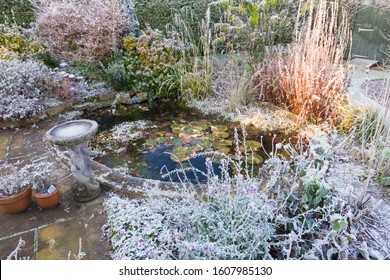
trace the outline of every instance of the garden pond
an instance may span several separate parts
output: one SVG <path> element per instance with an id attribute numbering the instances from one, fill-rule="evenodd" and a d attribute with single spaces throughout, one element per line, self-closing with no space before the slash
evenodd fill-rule
<path id="1" fill-rule="evenodd" d="M 109 108 L 88 113 L 87 118 L 95 120 L 99 123 L 99 130 L 92 142 L 92 154 L 96 161 L 116 170 L 134 176 L 165 181 L 179 181 L 188 179 L 195 183 L 204 182 L 206 178 L 204 174 L 207 173 L 206 160 L 210 162 L 216 175 L 220 174 L 220 166 L 222 158 L 229 155 L 235 159 L 238 147 L 243 154 L 246 148 L 242 145 L 243 137 L 243 130 L 239 123 L 229 122 L 217 116 L 205 115 L 178 102 L 171 101 L 138 105 L 119 106 L 115 109 Z M 272 150 L 272 140 L 274 136 L 264 135 L 252 127 L 245 127 L 246 145 L 248 154 L 247 161 L 251 169 L 257 170 L 267 157 L 268 152 Z M 178 169 L 187 171 L 173 174 L 164 177 L 163 175 Z M 235 139 L 235 128 L 240 142 L 238 146 Z M 277 136 L 274 140 L 274 144 L 283 138 Z"/>

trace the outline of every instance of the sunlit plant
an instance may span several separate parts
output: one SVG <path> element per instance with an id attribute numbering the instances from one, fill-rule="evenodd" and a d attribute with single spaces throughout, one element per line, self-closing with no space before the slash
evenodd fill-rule
<path id="1" fill-rule="evenodd" d="M 259 86 L 258 94 L 260 99 L 285 108 L 298 115 L 303 123 L 307 121 L 317 123 L 329 122 L 336 123 L 341 116 L 340 105 L 347 102 L 349 82 L 347 75 L 347 69 L 343 62 L 344 54 L 349 35 L 347 16 L 337 2 L 331 3 L 320 0 L 311 5 L 303 24 L 297 20 L 297 32 L 292 46 L 286 50 L 280 49 L 276 55 L 268 54 L 267 58 L 259 68 L 253 77 L 253 84 Z"/>

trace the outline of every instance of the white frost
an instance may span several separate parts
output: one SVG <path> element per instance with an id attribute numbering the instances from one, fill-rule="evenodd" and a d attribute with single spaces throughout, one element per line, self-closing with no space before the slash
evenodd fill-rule
<path id="1" fill-rule="evenodd" d="M 90 127 L 90 125 L 88 124 L 80 124 L 76 123 L 71 125 L 55 129 L 53 132 L 54 136 L 58 137 L 63 138 L 73 137 L 81 135 L 87 131 Z"/>

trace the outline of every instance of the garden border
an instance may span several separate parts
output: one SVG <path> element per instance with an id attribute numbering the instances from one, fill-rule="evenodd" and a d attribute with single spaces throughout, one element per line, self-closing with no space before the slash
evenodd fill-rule
<path id="1" fill-rule="evenodd" d="M 56 116 L 72 109 L 80 111 L 88 110 L 92 111 L 107 107 L 109 107 L 117 100 L 117 104 L 124 104 L 128 105 L 140 103 L 145 102 L 148 98 L 147 93 L 124 93 L 113 91 L 93 96 L 85 99 L 81 101 L 61 101 L 57 99 L 52 99 L 56 102 L 51 106 L 49 105 L 44 114 L 36 115 L 32 117 L 25 118 L 19 119 L 0 119 L 0 128 L 24 127 L 30 125 L 32 125 L 38 122 L 46 119 L 55 117 Z"/>

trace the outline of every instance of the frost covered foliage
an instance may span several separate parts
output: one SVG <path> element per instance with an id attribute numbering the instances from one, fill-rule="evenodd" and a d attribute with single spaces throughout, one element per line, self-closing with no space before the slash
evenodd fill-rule
<path id="1" fill-rule="evenodd" d="M 180 41 L 177 33 L 171 33 L 166 37 L 160 30 L 153 30 L 148 28 L 137 38 L 132 35 L 125 38 L 123 42 L 124 54 L 119 56 L 105 68 L 106 79 L 112 86 L 118 90 L 131 90 L 135 92 L 148 92 L 150 97 L 166 97 L 179 88 L 179 84 L 175 70 L 175 66 L 179 59 L 184 47 Z"/>
<path id="2" fill-rule="evenodd" d="M 349 130 L 350 141 L 346 142 L 346 145 L 356 147 L 354 152 L 357 153 L 357 158 L 361 159 L 366 165 L 370 175 L 378 178 L 383 186 L 390 186 L 390 120 L 389 116 L 390 112 L 390 80 L 384 80 L 382 89 L 377 91 L 376 105 L 368 105 L 360 110 L 349 114 L 349 121 L 350 125 Z M 347 122 L 348 125 L 348 118 L 346 118 Z"/>
<path id="3" fill-rule="evenodd" d="M 103 155 L 107 151 L 113 151 L 119 153 L 126 151 L 130 141 L 138 140 L 146 136 L 147 129 L 151 127 L 150 121 L 137 120 L 139 121 L 124 122 L 114 126 L 113 128 L 109 130 L 103 131 L 96 136 L 96 142 L 99 143 L 99 146 L 95 148 L 94 153 L 95 156 L 99 155 Z"/>
<path id="4" fill-rule="evenodd" d="M 15 58 L 25 59 L 30 57 L 34 54 L 42 52 L 41 46 L 35 41 L 31 37 L 26 30 L 22 28 L 15 25 L 10 26 L 5 24 L 0 24 L 0 59 L 7 59 L 7 60 Z"/>
<path id="5" fill-rule="evenodd" d="M 49 175 L 52 170 L 52 163 L 48 163 L 44 161 L 41 161 L 26 165 L 21 168 L 17 168 L 6 164 L 0 165 L 0 198 L 9 197 L 17 194 L 21 192 L 30 186 L 36 187 Z"/>
<path id="6" fill-rule="evenodd" d="M 137 121 L 131 122 L 125 122 L 115 126 L 111 129 L 111 136 L 113 140 L 119 141 L 123 143 L 133 140 L 137 139 L 143 136 L 143 130 L 147 129 L 149 124 L 145 121 L 141 120 Z"/>
<path id="7" fill-rule="evenodd" d="M 108 199 L 105 206 L 109 219 L 109 226 L 112 244 L 115 250 L 113 259 L 265 259 L 272 258 L 269 254 L 270 248 L 269 240 L 274 231 L 273 227 L 267 223 L 267 219 L 272 213 L 274 207 L 267 200 L 263 194 L 256 195 L 253 189 L 244 190 L 235 197 L 228 195 L 229 189 L 222 190 L 222 186 L 218 190 L 214 189 L 205 201 L 191 196 L 192 191 L 186 194 L 184 198 L 150 198 L 145 201 L 129 200 L 114 196 Z"/>
<path id="8" fill-rule="evenodd" d="M 14 59 L 10 61 L 0 60 L 0 119 L 7 119 L 24 118 L 34 116 L 43 112 L 44 108 L 42 101 L 47 95 L 47 91 L 51 85 L 49 77 L 50 73 L 51 73 L 47 67 L 40 63 L 31 60 L 23 61 Z"/>
<path id="9" fill-rule="evenodd" d="M 0 198 L 9 197 L 17 194 L 21 192 L 28 187 L 30 182 L 29 181 L 25 176 L 16 170 L 13 170 L 13 171 L 7 174 L 0 176 L 0 182 L 1 186 L 0 191 Z"/>
<path id="10" fill-rule="evenodd" d="M 112 50 L 121 45 L 123 32 L 129 29 L 132 30 L 135 23 L 131 20 L 130 12 L 127 10 L 130 6 L 126 5 L 122 0 L 91 0 L 83 1 L 61 0 L 30 0 L 33 4 L 37 11 L 35 23 L 36 29 L 38 33 L 44 40 L 49 50 L 54 54 L 67 59 L 85 62 L 94 62 L 99 61 L 111 54 Z"/>
<path id="11" fill-rule="evenodd" d="M 221 176 L 215 175 L 211 158 L 206 160 L 208 180 L 206 186 L 195 186 L 188 182 L 177 187 L 176 191 L 166 195 L 152 190 L 147 198 L 140 200 L 130 200 L 113 195 L 105 201 L 104 207 L 108 216 L 108 223 L 103 229 L 109 237 L 114 249 L 113 258 L 118 259 L 369 259 L 379 259 L 388 258 L 390 250 L 388 229 L 390 217 L 385 208 L 377 206 L 381 203 L 372 197 L 360 197 L 359 187 L 354 187 L 359 181 L 360 174 L 350 172 L 350 181 L 344 181 L 334 154 L 326 136 L 315 137 L 307 150 L 302 150 L 298 153 L 290 144 L 276 144 L 270 158 L 259 172 L 246 164 L 244 158 L 252 156 L 250 152 L 242 152 L 238 149 L 234 160 L 227 156 L 220 159 Z M 282 149 L 289 154 L 289 160 L 277 154 Z M 368 229 L 370 224 L 377 226 L 379 230 Z M 327 174 L 331 164 L 336 166 Z M 235 175 L 231 175 L 231 169 L 236 169 Z M 175 172 L 184 173 L 181 169 Z"/>

